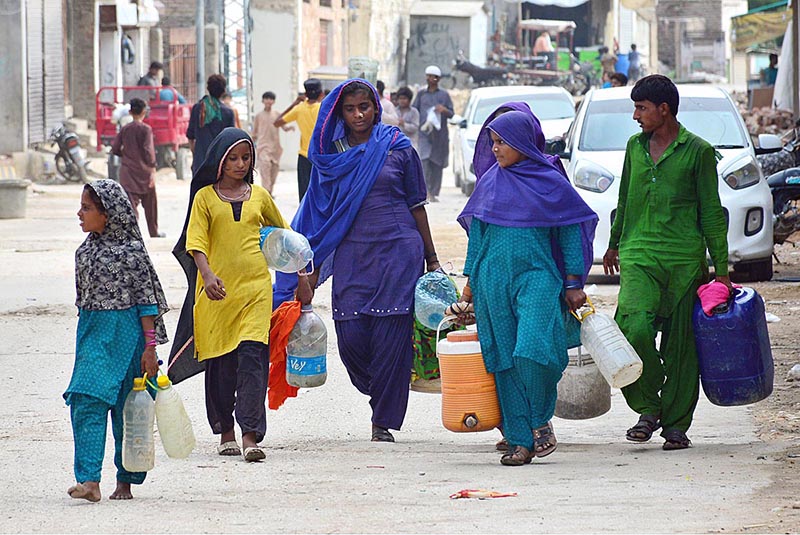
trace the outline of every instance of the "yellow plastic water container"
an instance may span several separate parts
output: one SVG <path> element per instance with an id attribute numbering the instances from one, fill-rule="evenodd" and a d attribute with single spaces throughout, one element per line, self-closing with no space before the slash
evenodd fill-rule
<path id="1" fill-rule="evenodd" d="M 484 364 L 477 332 L 473 331 L 456 331 L 448 334 L 446 339 L 436 344 L 440 367 L 442 390 L 442 421 L 445 428 L 454 432 L 471 432 L 486 431 L 496 428 L 501 422 L 501 414 L 496 392 L 494 376 L 486 371 Z"/>

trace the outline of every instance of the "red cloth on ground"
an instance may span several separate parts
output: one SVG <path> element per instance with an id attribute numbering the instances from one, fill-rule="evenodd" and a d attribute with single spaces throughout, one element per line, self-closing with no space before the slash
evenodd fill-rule
<path id="1" fill-rule="evenodd" d="M 717 281 L 713 281 L 698 287 L 697 294 L 700 300 L 702 309 L 707 316 L 712 316 L 712 311 L 715 307 L 724 303 L 728 300 L 730 293 L 728 287 L 723 283 Z M 741 287 L 738 285 L 733 285 L 734 288 Z"/>
<path id="2" fill-rule="evenodd" d="M 288 339 L 291 332 L 301 314 L 301 306 L 299 301 L 285 301 L 272 313 L 269 337 L 270 361 L 268 388 L 268 405 L 270 409 L 276 410 L 290 397 L 296 397 L 299 389 L 288 384 L 286 380 L 286 362 Z"/>

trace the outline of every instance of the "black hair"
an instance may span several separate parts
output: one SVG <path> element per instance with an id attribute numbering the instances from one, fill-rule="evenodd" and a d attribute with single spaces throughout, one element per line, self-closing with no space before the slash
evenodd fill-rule
<path id="1" fill-rule="evenodd" d="M 226 91 L 226 92 L 223 93 L 220 98 L 221 99 L 231 98 L 232 100 L 232 95 L 231 93 Z"/>
<path id="2" fill-rule="evenodd" d="M 376 123 L 378 120 L 377 114 L 378 106 L 376 99 L 375 93 L 372 88 L 362 82 L 355 81 L 348 84 L 341 90 L 335 110 L 335 114 L 340 117 L 342 117 L 342 108 L 346 97 L 360 93 L 366 95 L 371 101 L 376 112 L 375 119 Z"/>
<path id="3" fill-rule="evenodd" d="M 413 92 L 409 87 L 405 86 L 400 88 L 399 88 L 396 93 L 397 97 L 406 97 L 410 100 L 413 100 Z"/>
<path id="4" fill-rule="evenodd" d="M 317 100 L 322 93 L 323 89 L 322 84 L 320 80 L 315 78 L 309 78 L 304 82 L 304 86 L 306 97 L 310 100 Z"/>
<path id="5" fill-rule="evenodd" d="M 635 84 L 631 92 L 631 99 L 635 102 L 648 100 L 658 106 L 663 103 L 667 104 L 673 116 L 677 116 L 679 104 L 679 96 L 677 88 L 673 82 L 667 77 L 659 74 L 653 74 L 640 79 Z"/>
<path id="6" fill-rule="evenodd" d="M 377 80 L 375 86 L 378 92 L 378 94 L 382 97 L 384 93 L 385 89 L 385 85 L 383 81 L 379 80 Z"/>
<path id="7" fill-rule="evenodd" d="M 636 48 L 636 44 L 631 44 L 631 50 L 636 50 L 637 46 Z"/>
<path id="8" fill-rule="evenodd" d="M 147 103 L 143 99 L 139 98 L 132 98 L 130 102 L 130 112 L 135 115 L 139 115 L 147 108 Z"/>
<path id="9" fill-rule="evenodd" d="M 85 184 L 83 190 L 88 193 L 89 198 L 95 206 L 98 211 L 102 214 L 107 214 L 106 208 L 104 206 L 101 199 L 95 190 L 89 184 Z"/>
<path id="10" fill-rule="evenodd" d="M 168 76 L 164 76 L 163 78 L 162 76 L 161 85 L 163 86 L 167 86 L 171 85 L 171 80 Z"/>
<path id="11" fill-rule="evenodd" d="M 150 65 L 149 69 L 152 70 L 163 70 L 164 66 L 161 62 L 155 61 L 153 61 Z"/>
<path id="12" fill-rule="evenodd" d="M 625 74 L 617 72 L 610 74 L 610 80 L 617 80 L 622 86 L 626 86 L 628 83 L 628 78 Z"/>
<path id="13" fill-rule="evenodd" d="M 208 77 L 207 84 L 207 89 L 210 95 L 215 98 L 219 99 L 224 94 L 226 90 L 227 82 L 224 76 L 220 74 L 214 74 Z"/>
<path id="14" fill-rule="evenodd" d="M 269 99 L 276 100 L 276 96 L 274 92 L 270 91 L 267 91 L 262 94 L 262 100 L 267 99 Z"/>

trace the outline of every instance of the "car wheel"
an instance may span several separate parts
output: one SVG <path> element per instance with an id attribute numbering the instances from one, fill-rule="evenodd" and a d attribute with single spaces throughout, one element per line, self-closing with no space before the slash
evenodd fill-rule
<path id="1" fill-rule="evenodd" d="M 772 257 L 770 257 L 759 261 L 745 262 L 738 263 L 734 265 L 734 271 L 731 275 L 732 280 L 736 282 L 751 282 L 768 281 L 772 279 L 773 275 L 773 268 Z"/>

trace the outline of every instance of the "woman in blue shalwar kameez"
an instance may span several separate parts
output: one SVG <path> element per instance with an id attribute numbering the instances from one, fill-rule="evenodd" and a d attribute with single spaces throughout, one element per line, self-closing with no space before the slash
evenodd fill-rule
<path id="1" fill-rule="evenodd" d="M 159 370 L 154 346 L 167 341 L 162 315 L 168 310 L 165 296 L 144 244 L 133 210 L 126 194 L 119 184 L 111 180 L 101 180 L 85 185 L 78 214 L 82 230 L 89 234 L 75 254 L 76 303 L 79 313 L 76 341 L 76 356 L 71 381 L 63 397 L 70 408 L 75 447 L 74 470 L 77 483 L 68 490 L 70 497 L 97 502 L 101 497 L 99 485 L 105 448 L 108 414 L 111 413 L 115 450 L 114 462 L 117 468 L 117 486 L 110 499 L 132 499 L 130 485 L 143 483 L 147 472 L 131 473 L 122 466 L 123 406 L 135 378 L 145 372 L 153 378 Z"/>
<path id="2" fill-rule="evenodd" d="M 597 217 L 573 189 L 562 172 L 539 151 L 536 141 L 540 134 L 538 123 L 530 112 L 509 111 L 494 119 L 488 126 L 492 142 L 483 152 L 489 149 L 497 161 L 478 180 L 473 194 L 458 219 L 470 236 L 464 272 L 469 278 L 462 301 L 473 301 L 486 370 L 494 374 L 503 418 L 503 430 L 509 448 L 500 460 L 505 466 L 528 464 L 534 456 L 543 457 L 553 452 L 557 444 L 550 422 L 555 408 L 558 382 L 568 363 L 567 348 L 579 345 L 579 325 L 569 312 L 583 305 L 586 297 L 582 288 L 593 258 L 591 246 Z M 488 155 L 475 153 L 475 159 L 485 161 Z"/>
<path id="3" fill-rule="evenodd" d="M 409 140 L 398 128 L 381 123 L 380 97 L 374 87 L 365 80 L 350 79 L 337 86 L 323 101 L 309 148 L 309 158 L 313 165 L 310 186 L 292 222 L 292 228 L 306 236 L 314 252 L 314 261 L 319 270 L 308 277 L 311 288 L 315 288 L 329 276 L 333 276 L 332 309 L 340 355 L 355 387 L 369 397 L 372 410 L 372 442 L 395 442 L 389 429 L 400 429 L 406 413 L 413 352 L 413 302 L 415 285 L 425 266 L 429 272 L 439 268 L 425 209 L 427 195 L 420 160 Z M 274 307 L 291 298 L 297 283 L 297 277 L 277 273 L 274 291 Z M 304 302 L 304 283 L 297 296 Z"/>

